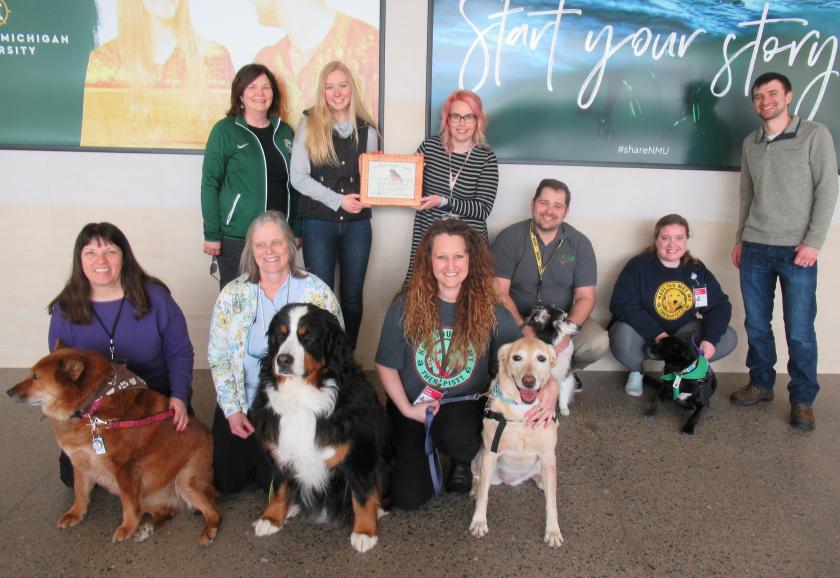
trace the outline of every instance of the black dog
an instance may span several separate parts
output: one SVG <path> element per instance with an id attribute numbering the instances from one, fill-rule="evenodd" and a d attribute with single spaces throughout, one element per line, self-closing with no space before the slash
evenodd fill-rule
<path id="1" fill-rule="evenodd" d="M 717 379 L 708 363 L 691 343 L 682 337 L 669 336 L 652 345 L 648 350 L 649 358 L 665 361 L 661 387 L 646 412 L 646 419 L 652 418 L 661 399 L 672 398 L 685 407 L 695 409 L 681 430 L 682 434 L 693 435 L 695 427 L 703 410 L 708 407 L 711 398 L 717 388 Z"/>
<path id="2" fill-rule="evenodd" d="M 269 350 L 261 365 L 261 385 L 253 406 L 253 422 L 255 433 L 271 454 L 277 468 L 274 498 L 254 525 L 256 535 L 265 536 L 278 532 L 287 518 L 299 511 L 319 518 L 352 520 L 351 546 L 357 551 L 366 552 L 378 542 L 377 523 L 385 480 L 385 460 L 386 416 L 373 388 L 353 359 L 351 346 L 337 319 L 331 313 L 309 304 L 291 304 L 281 309 L 273 319 L 268 330 Z"/>

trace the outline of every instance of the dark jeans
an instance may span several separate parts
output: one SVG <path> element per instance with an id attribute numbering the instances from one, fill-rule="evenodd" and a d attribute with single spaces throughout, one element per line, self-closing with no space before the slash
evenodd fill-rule
<path id="1" fill-rule="evenodd" d="M 308 271 L 323 280 L 331 289 L 335 290 L 335 268 L 337 262 L 340 270 L 339 301 L 344 319 L 346 332 L 355 350 L 363 313 L 363 289 L 372 241 L 371 223 L 369 219 L 343 222 L 305 218 L 302 222 L 302 239 L 304 260 Z"/>
<path id="2" fill-rule="evenodd" d="M 424 424 L 404 417 L 390 400 L 387 407 L 393 430 L 395 457 L 388 490 L 393 506 L 406 510 L 418 509 L 434 495 L 429 463 L 424 448 L 425 433 Z M 433 422 L 431 430 L 433 443 L 439 452 L 461 462 L 470 462 L 480 450 L 484 400 L 454 402 L 441 406 Z"/>
<path id="3" fill-rule="evenodd" d="M 236 278 L 240 275 L 239 268 L 241 255 L 243 251 L 245 243 L 244 239 L 223 238 L 221 244 L 221 251 L 217 259 L 219 274 L 220 291 L 228 283 Z"/>
<path id="4" fill-rule="evenodd" d="M 740 276 L 741 289 L 745 310 L 745 326 L 748 339 L 747 365 L 749 369 L 750 383 L 758 387 L 769 389 L 774 386 L 776 375 L 774 367 L 777 360 L 774 336 L 771 325 L 777 279 L 781 285 L 783 318 L 788 349 L 789 396 L 792 403 L 801 403 L 810 406 L 815 400 L 819 387 L 817 380 L 817 344 L 814 326 L 817 310 L 816 296 L 817 266 L 803 267 L 794 264 L 795 248 L 788 246 L 774 246 L 744 242 L 741 259 Z"/>

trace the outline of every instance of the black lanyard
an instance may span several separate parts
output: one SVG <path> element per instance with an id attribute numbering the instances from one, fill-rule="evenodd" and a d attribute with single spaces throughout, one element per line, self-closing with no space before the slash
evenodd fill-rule
<path id="1" fill-rule="evenodd" d="M 114 338 L 116 329 L 122 313 L 125 300 L 125 296 L 120 300 L 120 305 L 114 321 L 113 326 L 110 331 L 108 329 L 99 315 L 91 303 L 91 309 L 94 316 L 109 338 L 109 345 L 110 355 L 112 362 L 115 358 L 115 353 Z"/>

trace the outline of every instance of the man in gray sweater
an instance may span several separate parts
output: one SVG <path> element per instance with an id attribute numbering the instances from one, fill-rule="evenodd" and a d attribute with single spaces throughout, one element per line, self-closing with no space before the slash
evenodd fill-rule
<path id="1" fill-rule="evenodd" d="M 790 81 L 779 73 L 767 73 L 757 77 L 752 87 L 752 100 L 763 125 L 746 137 L 743 142 L 738 229 L 731 260 L 740 271 L 740 280 L 745 312 L 745 325 L 749 346 L 747 357 L 750 383 L 730 396 L 732 404 L 744 406 L 772 400 L 774 395 L 776 352 L 771 323 L 777 279 L 781 283 L 785 328 L 788 350 L 789 395 L 791 406 L 790 425 L 803 430 L 811 430 L 816 426 L 812 406 L 819 389 L 817 381 L 817 345 L 814 324 L 816 312 L 817 259 L 830 224 L 838 194 L 838 168 L 832 137 L 824 125 L 790 115 L 788 109 L 793 97 Z"/>

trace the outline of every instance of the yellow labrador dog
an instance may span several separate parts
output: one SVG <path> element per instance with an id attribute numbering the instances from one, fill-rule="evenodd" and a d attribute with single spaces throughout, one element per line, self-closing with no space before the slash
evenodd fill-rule
<path id="1" fill-rule="evenodd" d="M 483 424 L 482 447 L 473 463 L 473 492 L 476 498 L 476 505 L 470 528 L 471 533 L 478 538 L 486 535 L 489 530 L 487 519 L 489 486 L 503 483 L 515 485 L 532 478 L 544 492 L 546 499 L 546 520 L 544 541 L 552 547 L 559 547 L 563 540 L 559 527 L 556 498 L 556 460 L 557 424 L 555 420 L 549 427 L 530 428 L 525 425 L 524 415 L 535 401 L 540 390 L 551 378 L 551 371 L 556 359 L 554 349 L 537 338 L 525 337 L 501 347 L 498 353 L 499 373 L 497 382 L 492 386 Z"/>

